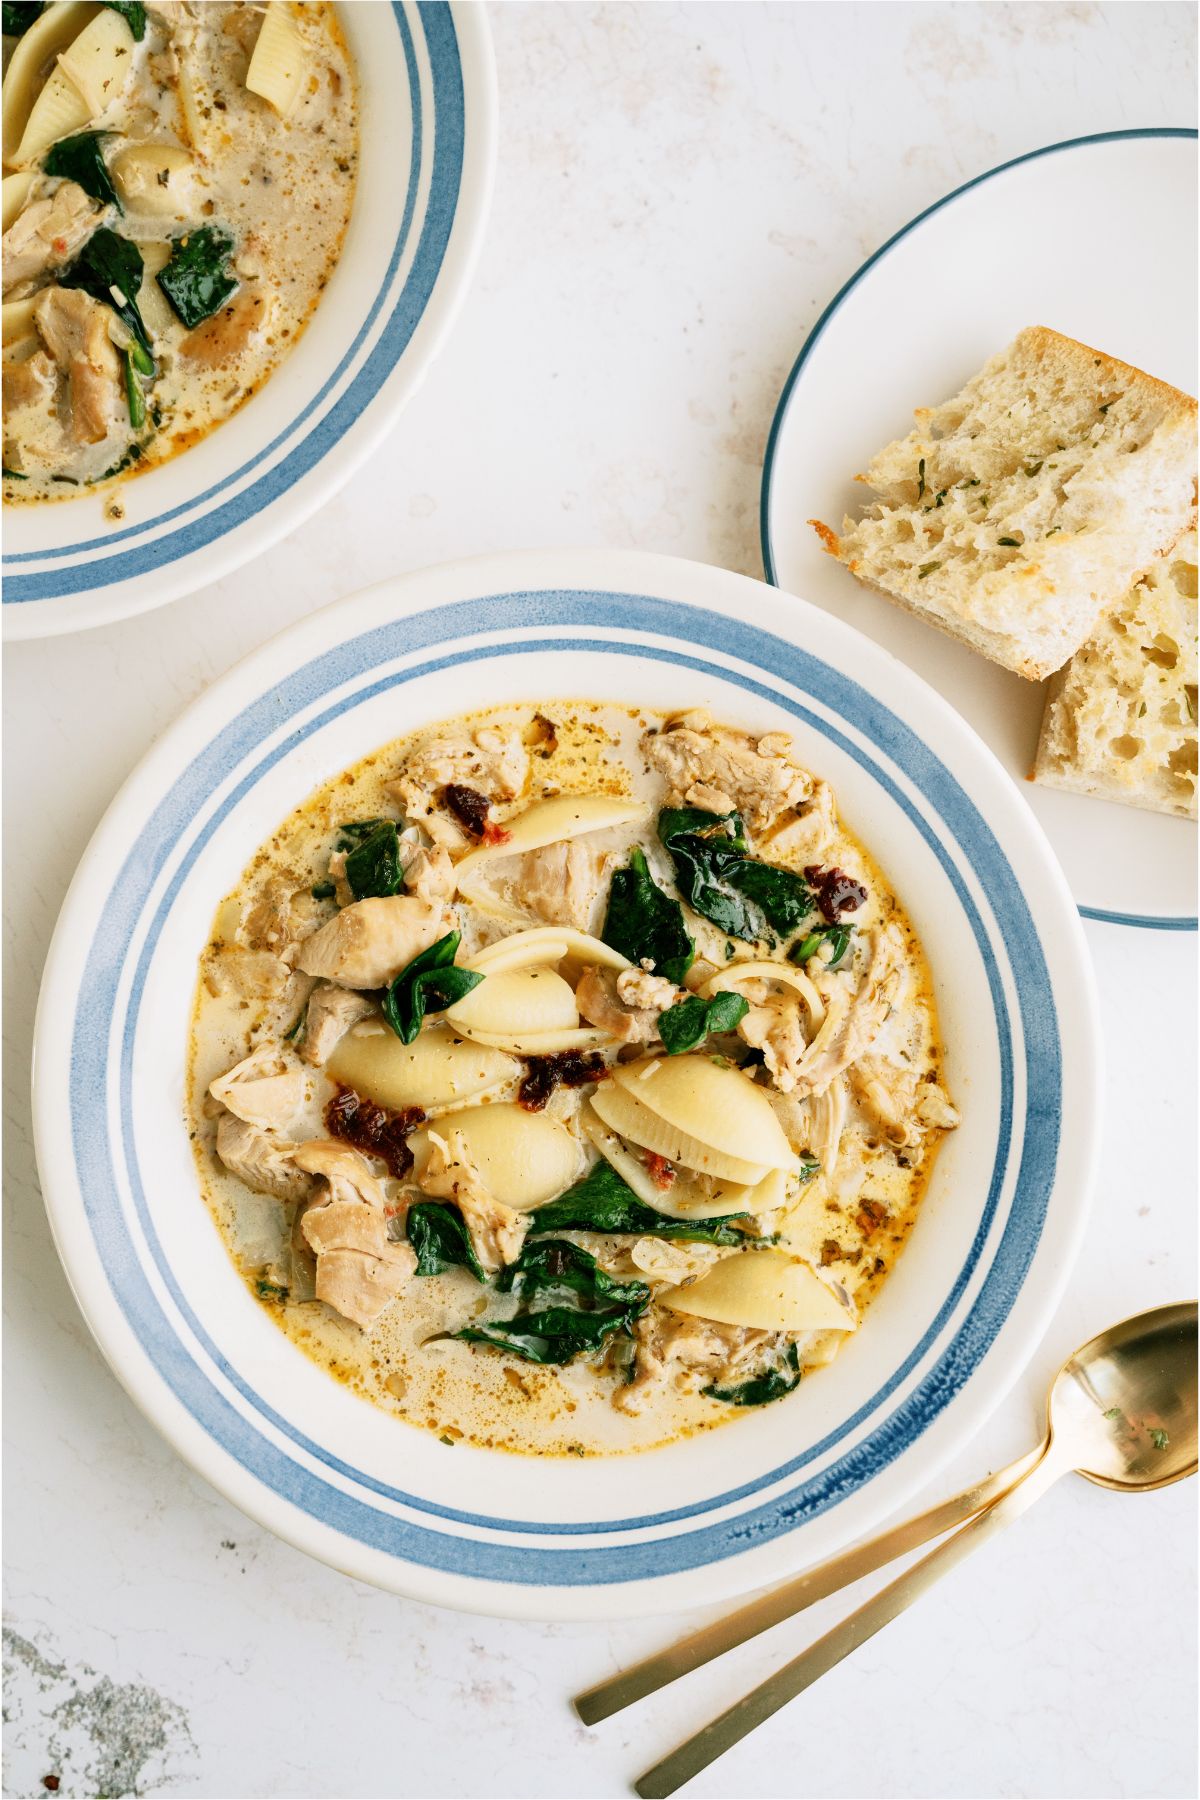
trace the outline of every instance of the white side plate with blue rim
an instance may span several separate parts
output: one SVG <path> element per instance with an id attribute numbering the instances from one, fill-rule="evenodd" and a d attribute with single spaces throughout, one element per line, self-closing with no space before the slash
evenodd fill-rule
<path id="1" fill-rule="evenodd" d="M 339 9 L 360 82 L 361 156 L 354 210 L 339 263 L 304 335 L 259 394 L 200 443 L 140 478 L 52 505 L 5 508 L 3 619 L 7 639 L 39 637 L 106 623 L 165 603 L 226 575 L 294 529 L 343 485 L 391 428 L 449 331 L 474 266 L 490 198 L 496 139 L 495 74 L 485 9 L 469 0 L 355 0 Z M 103 503 L 116 490 L 126 513 L 120 524 L 104 519 Z"/>
<path id="2" fill-rule="evenodd" d="M 388 582 L 303 621 L 231 672 L 181 717 L 120 792 L 86 853 L 63 908 L 44 976 L 35 1046 L 34 1105 L 39 1166 L 55 1239 L 78 1301 L 109 1362 L 140 1406 L 192 1465 L 256 1520 L 339 1569 L 419 1599 L 501 1614 L 569 1618 L 622 1615 L 731 1598 L 835 1551 L 901 1505 L 985 1419 L 1029 1358 L 1060 1294 L 1083 1228 L 1097 1135 L 1096 1009 L 1079 918 L 1051 851 L 1009 780 L 957 713 L 887 653 L 836 619 L 740 576 L 680 561 L 622 552 L 558 552 L 479 559 Z M 783 1401 L 663 1450 L 606 1459 L 535 1459 L 455 1445 L 393 1419 L 330 1378 L 283 1335 L 238 1279 L 198 1192 L 184 1119 L 185 1051 L 197 963 L 215 907 L 267 832 L 318 783 L 400 733 L 481 705 L 556 696 L 713 708 L 720 717 L 793 733 L 805 760 L 835 786 L 845 817 L 886 868 L 932 956 L 951 1089 L 964 1121 L 946 1140 L 925 1205 L 900 1265 L 841 1357 Z"/>
<path id="3" fill-rule="evenodd" d="M 1111 132 L 1046 148 L 978 177 L 927 210 L 883 246 L 844 286 L 812 329 L 783 390 L 767 446 L 761 504 L 762 551 L 768 579 L 849 621 L 916 670 L 966 717 L 1012 774 L 1051 840 L 1081 910 L 1090 918 L 1159 929 L 1196 929 L 1196 828 L 1192 822 L 1044 788 L 1030 782 L 1045 692 L 966 649 L 862 586 L 824 551 L 807 521 L 815 516 L 836 527 L 867 495 L 852 477 L 887 442 L 911 429 L 913 408 L 945 399 L 1025 325 L 1043 324 L 1104 350 L 1196 394 L 1197 134 L 1189 129 Z"/>

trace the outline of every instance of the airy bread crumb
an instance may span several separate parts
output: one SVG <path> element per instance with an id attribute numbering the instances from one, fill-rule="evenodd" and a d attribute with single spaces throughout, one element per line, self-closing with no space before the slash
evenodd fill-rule
<path id="1" fill-rule="evenodd" d="M 1197 818 L 1197 537 L 1193 530 L 1167 558 L 1158 561 L 1049 685 L 1034 773 L 1037 782 L 1149 809 Z"/>
<path id="2" fill-rule="evenodd" d="M 845 520 L 841 534 L 812 520 L 826 547 L 862 581 L 993 660 L 1030 679 L 1042 679 L 1063 665 L 1090 636 L 1100 616 L 1118 604 L 1134 582 L 1196 519 L 1196 401 L 1139 370 L 1043 327 L 1030 327 L 942 406 L 916 411 L 917 429 L 879 451 L 861 477 L 878 497 L 859 521 Z"/>

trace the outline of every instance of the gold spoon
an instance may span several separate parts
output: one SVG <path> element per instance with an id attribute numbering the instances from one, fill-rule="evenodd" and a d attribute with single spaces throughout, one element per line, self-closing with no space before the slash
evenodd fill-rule
<path id="1" fill-rule="evenodd" d="M 1051 1387 L 1047 1404 L 1047 1433 L 1040 1452 L 1027 1459 L 1011 1485 L 961 1529 L 841 1623 L 647 1772 L 634 1786 L 644 1800 L 663 1800 L 887 1624 L 968 1554 L 1022 1513 L 1062 1475 L 1074 1471 L 1097 1483 L 1122 1492 L 1153 1491 L 1195 1473 L 1197 1465 L 1197 1307 L 1193 1301 L 1156 1309 L 1119 1323 L 1086 1344 L 1063 1365 Z M 800 1599 L 798 1611 L 817 1597 L 815 1591 Z M 900 1526 L 888 1538 L 904 1535 Z"/>

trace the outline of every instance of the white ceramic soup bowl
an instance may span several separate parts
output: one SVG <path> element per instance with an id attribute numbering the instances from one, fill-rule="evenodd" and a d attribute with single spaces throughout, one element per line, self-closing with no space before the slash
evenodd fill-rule
<path id="1" fill-rule="evenodd" d="M 495 154 L 496 102 L 491 44 L 484 8 L 467 0 L 340 0 L 339 11 L 360 83 L 361 157 L 353 212 L 339 262 L 305 333 L 258 394 L 201 442 L 140 478 L 49 504 L 5 508 L 3 616 L 6 638 L 39 637 L 105 623 L 163 604 L 229 573 L 295 528 L 343 485 L 392 426 L 448 334 L 472 271 L 486 219 Z M 104 503 L 118 491 L 126 517 L 115 523 L 104 518 Z"/>
<path id="2" fill-rule="evenodd" d="M 302 622 L 242 664 L 185 713 L 118 795 L 79 868 L 55 936 L 40 1002 L 35 1063 L 35 1120 L 44 1191 L 60 1253 L 84 1313 L 121 1381 L 171 1442 L 229 1498 L 283 1537 L 348 1572 L 424 1600 L 515 1615 L 585 1618 L 728 1599 L 834 1551 L 902 1503 L 985 1418 L 1031 1354 L 1066 1279 L 1084 1219 L 1095 1144 L 1095 1008 L 1078 915 L 1037 826 L 998 765 L 953 710 L 886 653 L 833 618 L 744 578 L 697 565 L 635 554 L 577 552 L 487 558 L 385 583 Z M 262 840 L 315 785 L 407 729 L 491 703 L 569 696 L 673 707 L 704 703 L 723 719 L 793 733 L 804 761 L 834 785 L 845 820 L 878 858 L 924 940 L 935 978 L 949 1081 L 963 1124 L 945 1139 L 921 1214 L 899 1265 L 840 1357 L 785 1400 L 660 1450 L 608 1459 L 535 1459 L 440 1442 L 348 1392 L 293 1346 L 241 1284 L 200 1196 L 184 1123 L 185 1055 L 197 962 L 216 905 Z"/>

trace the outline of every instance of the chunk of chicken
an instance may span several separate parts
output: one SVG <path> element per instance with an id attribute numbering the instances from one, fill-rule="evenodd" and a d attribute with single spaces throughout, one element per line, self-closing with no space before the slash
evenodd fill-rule
<path id="1" fill-rule="evenodd" d="M 57 286 L 46 289 L 38 298 L 34 314 L 36 326 L 49 351 L 68 377 L 72 435 L 80 443 L 98 443 L 108 436 L 114 422 L 114 405 L 117 394 L 118 360 L 110 334 L 112 311 L 79 289 L 65 289 Z"/>
<path id="2" fill-rule="evenodd" d="M 849 991 L 840 977 L 832 973 L 814 978 L 826 1006 L 825 1020 L 793 1070 L 793 1090 L 798 1093 L 821 1093 L 842 1072 L 850 1068 L 870 1049 L 898 996 L 903 970 L 903 942 L 895 925 L 884 926 L 877 931 L 869 963 L 857 991 Z"/>
<path id="3" fill-rule="evenodd" d="M 504 867 L 500 878 L 521 905 L 545 922 L 587 931 L 603 884 L 607 865 L 613 860 L 579 839 L 552 844 L 527 853 Z"/>
<path id="4" fill-rule="evenodd" d="M 498 1201 L 485 1186 L 478 1171 L 466 1153 L 460 1133 L 452 1132 L 448 1141 L 431 1127 L 428 1132 L 428 1152 L 417 1176 L 421 1190 L 432 1197 L 452 1200 L 459 1206 L 479 1262 L 486 1272 L 494 1273 L 518 1257 L 529 1226 L 529 1216 Z"/>
<path id="5" fill-rule="evenodd" d="M 293 963 L 299 943 L 316 929 L 321 921 L 321 913 L 307 886 L 298 887 L 286 875 L 273 875 L 262 886 L 240 929 L 239 936 L 250 949 L 270 951 L 286 963 Z"/>
<path id="6" fill-rule="evenodd" d="M 489 801 L 513 799 L 522 792 L 528 779 L 529 756 L 517 726 L 481 726 L 471 733 L 438 738 L 413 753 L 389 788 L 411 822 L 421 824 L 436 844 L 455 850 L 469 841 L 454 819 L 437 804 L 442 790 L 448 785 L 462 785 L 483 794 Z"/>
<path id="7" fill-rule="evenodd" d="M 217 1154 L 229 1172 L 254 1191 L 274 1196 L 282 1201 L 304 1201 L 312 1192 L 311 1178 L 298 1168 L 292 1156 L 297 1146 L 269 1129 L 247 1122 L 226 1111 L 218 1121 L 216 1137 Z"/>
<path id="8" fill-rule="evenodd" d="M 299 1230 L 316 1255 L 315 1297 L 366 1330 L 401 1291 L 416 1270 L 416 1256 L 408 1243 L 394 1243 L 388 1238 L 384 1191 L 359 1153 L 334 1140 L 315 1140 L 299 1145 L 293 1154 L 296 1164 L 323 1183 L 316 1200 L 302 1215 Z"/>
<path id="9" fill-rule="evenodd" d="M 40 406 L 53 397 L 57 378 L 56 366 L 45 350 L 38 350 L 32 355 L 20 360 L 15 359 L 5 360 L 3 366 L 3 406 L 5 415 L 24 407 Z"/>
<path id="10" fill-rule="evenodd" d="M 761 1005 L 752 1006 L 737 1025 L 737 1032 L 748 1045 L 762 1051 L 765 1065 L 775 1085 L 786 1094 L 797 1087 L 807 1043 L 800 1007 L 794 1000 L 780 998 Z"/>
<path id="11" fill-rule="evenodd" d="M 350 1027 L 372 1014 L 373 1003 L 361 994 L 324 980 L 317 984 L 309 998 L 303 1040 L 300 1050 L 301 1059 L 314 1066 L 324 1066 Z"/>
<path id="12" fill-rule="evenodd" d="M 650 765 L 668 780 L 670 801 L 722 813 L 738 810 L 751 834 L 765 832 L 787 811 L 801 807 L 813 796 L 814 778 L 795 760 L 792 742 L 786 733 L 771 733 L 757 739 L 746 733 L 714 724 L 707 712 L 697 708 L 667 721 L 661 731 L 646 733 L 641 746 Z"/>
<path id="13" fill-rule="evenodd" d="M 622 970 L 616 977 L 616 992 L 620 1001 L 631 1009 L 652 1011 L 656 1016 L 673 1006 L 679 997 L 681 990 L 667 978 L 655 975 L 645 968 Z"/>
<path id="14" fill-rule="evenodd" d="M 412 896 L 429 904 L 448 902 L 453 897 L 455 885 L 453 865 L 446 850 L 438 847 L 428 849 L 409 839 L 400 839 L 400 851 L 406 891 Z"/>
<path id="15" fill-rule="evenodd" d="M 224 366 L 243 353 L 252 340 L 260 336 L 269 328 L 276 307 L 277 295 L 264 281 L 241 286 L 226 304 L 184 336 L 179 345 L 179 354 L 197 367 L 211 369 Z"/>
<path id="16" fill-rule="evenodd" d="M 206 953 L 202 966 L 204 983 L 213 996 L 229 996 L 247 1000 L 272 998 L 281 995 L 288 984 L 291 971 L 279 957 L 267 951 L 252 950 L 236 945 L 221 945 Z"/>
<path id="17" fill-rule="evenodd" d="M 3 292 L 6 297 L 67 263 L 97 227 L 105 210 L 72 181 L 63 180 L 50 196 L 27 205 L 0 240 L 0 254 L 3 264 Z"/>
<path id="18" fill-rule="evenodd" d="M 669 1384 L 682 1388 L 698 1386 L 701 1374 L 709 1381 L 724 1384 L 743 1379 L 771 1334 L 750 1328 L 720 1324 L 652 1307 L 635 1325 L 636 1359 L 633 1378 L 614 1392 L 613 1405 L 629 1415 L 637 1415 Z"/>
<path id="19" fill-rule="evenodd" d="M 659 1008 L 630 1007 L 619 998 L 611 973 L 588 966 L 575 989 L 576 1004 L 582 1018 L 622 1042 L 632 1044 L 648 1043 L 657 1036 Z"/>
<path id="20" fill-rule="evenodd" d="M 209 1094 L 237 1118 L 251 1125 L 281 1130 L 290 1124 L 305 1099 L 306 1081 L 303 1070 L 290 1064 L 274 1045 L 266 1044 L 257 1049 L 209 1085 Z"/>
<path id="21" fill-rule="evenodd" d="M 303 973 L 328 979 L 348 988 L 369 989 L 387 986 L 414 957 L 429 946 L 444 932 L 444 910 L 409 895 L 364 899 L 347 906 L 303 942 L 296 962 Z"/>
<path id="22" fill-rule="evenodd" d="M 838 824 L 835 798 L 832 788 L 824 781 L 814 780 L 812 797 L 803 804 L 797 816 L 787 817 L 759 843 L 761 852 L 775 860 L 789 859 L 799 865 L 819 864 L 824 860 L 837 834 Z"/>

